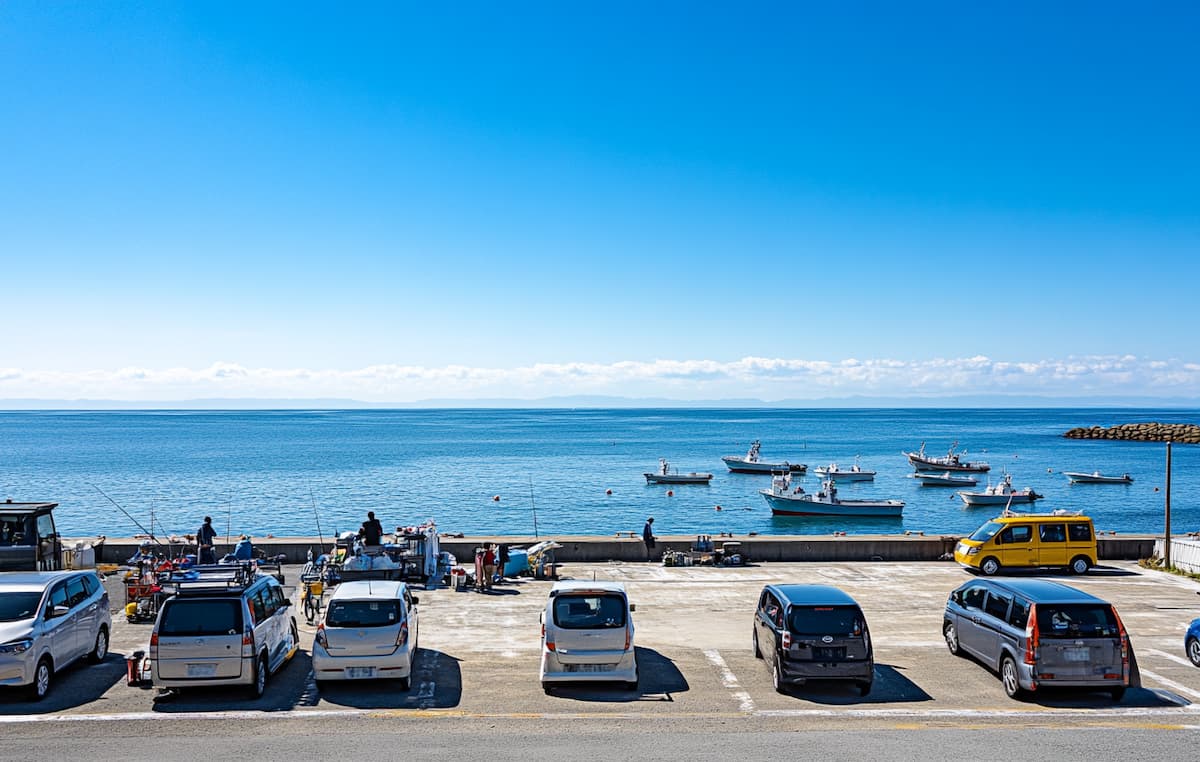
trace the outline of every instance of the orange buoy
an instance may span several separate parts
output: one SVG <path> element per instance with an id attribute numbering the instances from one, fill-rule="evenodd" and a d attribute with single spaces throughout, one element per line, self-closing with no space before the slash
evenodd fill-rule
<path id="1" fill-rule="evenodd" d="M 606 490 L 606 495 L 612 495 L 613 493 L 611 488 L 607 489 Z"/>
<path id="2" fill-rule="evenodd" d="M 666 494 L 669 497 L 673 496 L 673 490 L 668 490 Z"/>
<path id="3" fill-rule="evenodd" d="M 492 499 L 494 500 L 492 501 L 500 501 L 500 496 L 498 495 L 494 495 Z"/>

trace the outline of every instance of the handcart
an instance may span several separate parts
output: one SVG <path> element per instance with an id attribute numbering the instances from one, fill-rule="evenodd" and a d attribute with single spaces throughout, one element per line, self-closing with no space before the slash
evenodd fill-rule
<path id="1" fill-rule="evenodd" d="M 124 580 L 125 594 L 125 603 L 124 610 L 127 621 L 134 623 L 154 622 L 163 599 L 167 596 L 160 584 L 159 576 L 154 567 L 153 562 L 146 561 L 128 571 Z"/>

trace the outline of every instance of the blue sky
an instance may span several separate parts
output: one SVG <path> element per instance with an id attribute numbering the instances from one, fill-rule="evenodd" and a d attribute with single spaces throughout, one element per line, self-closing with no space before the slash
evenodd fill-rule
<path id="1" fill-rule="evenodd" d="M 1200 12 L 1193 3 L 884 3 L 705 5 L 692 3 L 460 4 L 439 11 L 424 4 L 114 3 L 56 4 L 18 1 L 0 4 L 0 141 L 7 148 L 0 191 L 0 251 L 7 288 L 0 344 L 0 397 L 155 399 L 220 396 L 338 396 L 375 400 L 593 393 L 687 398 L 986 393 L 1200 395 L 1197 277 L 1200 272 L 1200 124 L 1194 43 Z"/>

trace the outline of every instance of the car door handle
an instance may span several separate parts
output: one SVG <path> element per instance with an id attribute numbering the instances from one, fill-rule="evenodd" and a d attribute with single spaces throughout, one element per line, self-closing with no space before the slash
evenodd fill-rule
<path id="1" fill-rule="evenodd" d="M 971 619 L 972 622 L 978 624 L 981 622 L 980 618 L 974 615 Z"/>

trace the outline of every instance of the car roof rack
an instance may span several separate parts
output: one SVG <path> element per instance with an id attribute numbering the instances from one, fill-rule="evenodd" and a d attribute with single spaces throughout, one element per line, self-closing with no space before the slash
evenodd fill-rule
<path id="1" fill-rule="evenodd" d="M 240 562 L 230 564 L 200 565 L 174 570 L 159 582 L 165 590 L 179 595 L 241 592 L 259 579 L 257 567 L 253 562 Z"/>

